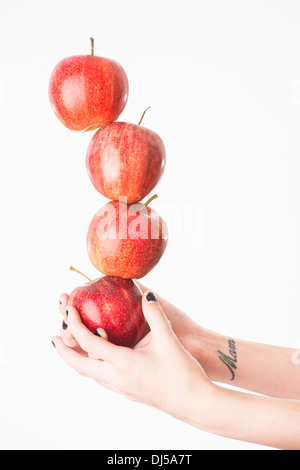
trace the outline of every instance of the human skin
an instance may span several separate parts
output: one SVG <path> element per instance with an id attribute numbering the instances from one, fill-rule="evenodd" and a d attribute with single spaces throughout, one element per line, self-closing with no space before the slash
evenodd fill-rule
<path id="1" fill-rule="evenodd" d="M 104 331 L 100 332 L 101 338 L 94 335 L 84 327 L 76 310 L 68 306 L 68 317 L 65 312 L 68 297 L 65 293 L 61 297 L 61 309 L 66 327 L 61 332 L 61 336 L 52 338 L 60 356 L 79 373 L 95 380 L 101 385 L 118 392 L 133 400 L 152 406 L 200 429 L 223 436 L 282 449 L 300 449 L 300 401 L 291 397 L 299 398 L 296 374 L 299 382 L 299 374 L 291 360 L 293 350 L 238 341 L 235 346 L 237 360 L 233 383 L 232 375 L 226 361 L 221 361 L 219 351 L 228 349 L 228 338 L 203 330 L 181 311 L 156 295 L 157 301 L 147 302 L 147 289 L 143 297 L 143 311 L 152 331 L 133 349 L 118 347 L 108 341 Z M 255 395 L 226 388 L 215 384 L 214 380 L 243 387 L 248 383 L 249 390 L 265 389 L 270 391 L 272 396 Z M 270 367 L 270 360 L 272 353 L 276 354 L 276 367 Z M 259 371 L 252 367 L 247 368 L 247 362 L 251 364 L 256 353 L 258 357 L 254 359 Z M 286 381 L 285 386 L 277 386 L 280 381 Z M 284 395 L 285 399 L 273 397 Z M 266 361 L 264 364 L 264 352 L 266 352 Z M 215 334 L 214 346 L 212 339 Z M 251 360 L 248 353 L 252 352 Z"/>
<path id="2" fill-rule="evenodd" d="M 160 303 L 172 325 L 173 330 L 182 344 L 204 368 L 205 372 L 212 381 L 230 385 L 265 395 L 280 398 L 286 398 L 300 400 L 300 367 L 296 367 L 300 362 L 300 352 L 291 348 L 252 342 L 238 339 L 234 339 L 237 353 L 237 366 L 234 381 L 228 368 L 219 358 L 218 350 L 224 353 L 228 352 L 228 343 L 231 338 L 201 327 L 187 315 L 162 297 L 158 296 Z M 143 293 L 148 289 L 143 284 L 137 282 Z"/>

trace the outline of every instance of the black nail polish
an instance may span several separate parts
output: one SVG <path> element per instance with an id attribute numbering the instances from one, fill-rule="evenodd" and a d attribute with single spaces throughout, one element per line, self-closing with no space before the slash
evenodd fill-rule
<path id="1" fill-rule="evenodd" d="M 62 325 L 62 329 L 65 330 L 66 330 L 68 326 L 63 319 Z"/>
<path id="2" fill-rule="evenodd" d="M 59 304 L 62 305 L 61 299 L 59 297 Z"/>
<path id="3" fill-rule="evenodd" d="M 155 302 L 157 300 L 154 294 L 155 293 L 149 292 L 146 296 L 146 300 L 149 302 Z"/>
<path id="4" fill-rule="evenodd" d="M 69 313 L 68 309 L 67 308 L 65 312 L 66 316 L 67 318 Z"/>
<path id="5" fill-rule="evenodd" d="M 101 337 L 100 333 L 97 331 L 96 330 L 94 334 L 99 337 Z"/>
<path id="6" fill-rule="evenodd" d="M 53 348 L 56 348 L 55 343 L 52 341 L 51 341 L 53 346 L 55 347 Z"/>

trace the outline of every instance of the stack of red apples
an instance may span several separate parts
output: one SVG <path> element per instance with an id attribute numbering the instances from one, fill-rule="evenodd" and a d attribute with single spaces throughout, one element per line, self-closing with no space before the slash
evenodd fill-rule
<path id="1" fill-rule="evenodd" d="M 143 277 L 156 266 L 163 254 L 167 245 L 168 233 L 166 223 L 150 205 L 157 195 L 149 196 L 159 181 L 165 168 L 166 157 L 164 143 L 157 134 L 141 125 L 144 115 L 138 124 L 116 121 L 126 106 L 128 95 L 128 81 L 125 71 L 116 61 L 94 55 L 94 41 L 91 37 L 91 54 L 68 57 L 58 62 L 51 75 L 49 85 L 49 96 L 52 107 L 57 117 L 65 127 L 74 131 L 95 131 L 88 148 L 86 158 L 86 166 L 88 174 L 95 189 L 109 200 L 92 218 L 87 233 L 87 251 L 93 266 L 102 273 L 101 277 L 76 288 L 70 295 L 69 304 L 77 308 L 85 325 L 95 333 L 99 327 L 106 330 L 109 341 L 119 345 L 132 347 L 146 335 L 149 329 L 142 311 L 142 293 L 135 280 Z"/>

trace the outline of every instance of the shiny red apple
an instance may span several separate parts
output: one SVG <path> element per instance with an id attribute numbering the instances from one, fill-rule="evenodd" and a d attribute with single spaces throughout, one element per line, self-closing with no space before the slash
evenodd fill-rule
<path id="1" fill-rule="evenodd" d="M 138 203 L 130 205 L 120 201 L 111 201 L 105 205 L 95 214 L 90 223 L 87 236 L 87 250 L 92 264 L 101 272 L 106 275 L 117 276 L 127 279 L 138 279 L 143 277 L 147 274 L 154 268 L 161 258 L 166 248 L 168 239 L 168 230 L 165 222 L 154 209 L 150 208 L 148 204 L 155 197 L 154 195 L 146 204 Z"/>
<path id="2" fill-rule="evenodd" d="M 150 331 L 142 310 L 142 293 L 140 289 L 134 281 L 117 277 L 106 276 L 88 283 L 75 289 L 71 294 L 67 304 L 76 307 L 83 322 L 94 334 L 98 328 L 102 328 L 106 331 L 109 341 L 117 345 L 130 347 L 134 346 Z"/>
<path id="3" fill-rule="evenodd" d="M 75 131 L 94 129 L 117 119 L 123 110 L 127 102 L 128 96 L 128 80 L 125 72 L 121 65 L 114 60 L 97 56 L 94 55 L 93 40 L 92 41 L 92 51 L 91 55 L 81 55 L 68 57 L 59 62 L 54 69 L 51 75 L 49 85 L 49 98 L 54 111 L 59 120 L 68 128 Z"/>
<path id="4" fill-rule="evenodd" d="M 128 204 L 140 201 L 152 191 L 159 181 L 164 171 L 166 160 L 165 146 L 161 138 L 154 132 L 142 126 L 123 122 L 113 122 L 98 130 L 94 135 L 88 148 L 86 159 L 86 165 L 88 173 L 92 183 L 97 191 L 109 199 L 116 200 L 126 195 Z"/>

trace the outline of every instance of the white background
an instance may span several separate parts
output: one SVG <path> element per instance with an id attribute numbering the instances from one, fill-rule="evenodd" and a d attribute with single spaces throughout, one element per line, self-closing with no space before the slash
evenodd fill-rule
<path id="1" fill-rule="evenodd" d="M 48 79 L 56 63 L 66 56 L 90 53 L 90 36 L 95 37 L 95 53 L 119 61 L 126 71 L 130 83 L 129 101 L 120 119 L 137 123 L 145 108 L 151 105 L 143 124 L 161 135 L 167 149 L 168 161 L 165 173 L 157 188 L 160 197 L 152 204 L 168 222 L 170 234 L 169 246 L 160 264 L 142 281 L 181 308 L 203 326 L 233 337 L 295 347 L 300 345 L 299 293 L 300 267 L 300 162 L 300 4 L 295 0 L 268 1 L 138 0 L 87 1 L 69 0 L 34 1 L 0 0 L 0 58 L 1 246 L 0 401 L 0 447 L 7 449 L 258 449 L 262 447 L 204 433 L 151 408 L 131 402 L 77 375 L 60 360 L 51 344 L 51 337 L 59 332 L 62 319 L 58 311 L 59 293 L 71 290 L 84 281 L 68 268 L 72 264 L 92 278 L 98 275 L 88 259 L 85 244 L 86 232 L 92 216 L 107 201 L 92 188 L 85 167 L 85 153 L 92 135 L 69 131 L 55 117 L 48 99 Z"/>

